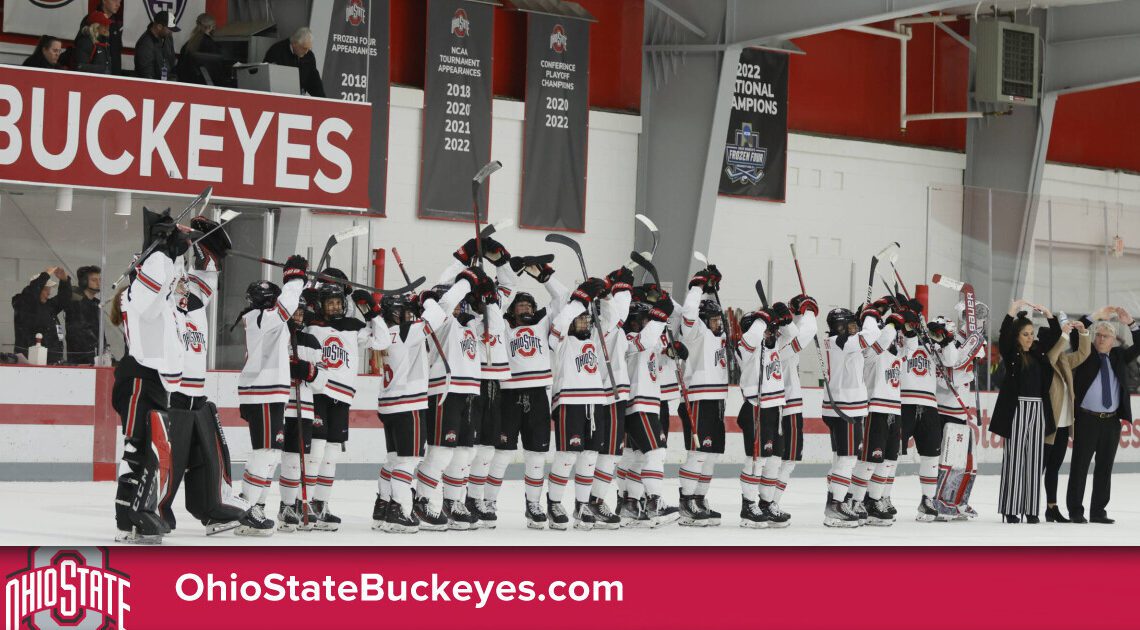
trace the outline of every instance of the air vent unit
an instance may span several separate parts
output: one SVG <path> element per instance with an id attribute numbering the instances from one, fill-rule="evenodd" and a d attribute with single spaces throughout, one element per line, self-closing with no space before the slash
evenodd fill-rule
<path id="1" fill-rule="evenodd" d="M 977 52 L 976 67 L 975 96 L 977 101 L 1003 104 L 1036 105 L 1038 97 L 1040 58 L 1039 31 L 1036 27 L 991 19 L 975 23 Z"/>

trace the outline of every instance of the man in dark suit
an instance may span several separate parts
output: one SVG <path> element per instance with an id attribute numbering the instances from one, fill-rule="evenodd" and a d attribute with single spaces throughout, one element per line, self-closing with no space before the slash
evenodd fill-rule
<path id="1" fill-rule="evenodd" d="M 1127 383 L 1127 365 L 1140 356 L 1140 338 L 1137 334 L 1140 328 L 1128 312 L 1118 307 L 1105 307 L 1092 316 L 1095 322 L 1083 319 L 1093 333 L 1094 352 L 1074 372 L 1074 392 L 1077 407 L 1074 426 L 1073 449 L 1067 493 L 1067 505 L 1072 523 L 1096 523 L 1111 524 L 1115 521 L 1108 517 L 1106 508 L 1110 498 L 1111 474 L 1123 423 L 1132 421 L 1130 393 Z M 1105 320 L 1114 313 L 1121 323 L 1129 327 L 1133 343 L 1129 348 L 1115 347 L 1117 339 L 1114 325 Z M 1088 470 L 1094 455 L 1096 460 L 1089 517 L 1085 519 L 1083 503 Z"/>
<path id="2" fill-rule="evenodd" d="M 272 45 L 267 51 L 263 62 L 298 68 L 301 89 L 310 96 L 322 98 L 326 96 L 320 73 L 316 64 L 316 58 L 312 51 L 312 32 L 306 27 L 301 27 L 290 38 L 279 41 Z"/>

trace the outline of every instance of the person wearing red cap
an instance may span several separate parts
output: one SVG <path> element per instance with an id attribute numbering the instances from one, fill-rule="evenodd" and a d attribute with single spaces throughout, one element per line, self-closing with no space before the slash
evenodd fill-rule
<path id="1" fill-rule="evenodd" d="M 122 29 L 123 25 L 122 0 L 90 0 L 88 4 L 92 13 L 97 12 L 101 13 L 108 18 L 107 52 L 109 59 L 111 74 L 120 75 L 122 71 L 121 59 L 122 55 Z M 91 13 L 84 15 L 80 28 L 73 40 L 78 42 L 88 36 L 86 30 L 89 25 Z M 75 67 L 82 63 L 77 57 L 63 64 L 69 67 Z M 68 52 L 74 54 L 73 50 Z"/>
<path id="2" fill-rule="evenodd" d="M 76 70 L 87 72 L 105 74 L 111 74 L 111 63 L 109 51 L 109 39 L 111 24 L 110 18 L 101 11 L 93 11 L 85 18 L 86 25 L 81 28 L 80 34 L 76 37 L 73 61 Z"/>
<path id="3" fill-rule="evenodd" d="M 175 55 L 173 43 L 173 33 L 180 31 L 174 14 L 168 11 L 163 11 L 156 14 L 146 32 L 141 35 L 135 46 L 135 73 L 138 77 L 164 81 L 174 79 Z"/>

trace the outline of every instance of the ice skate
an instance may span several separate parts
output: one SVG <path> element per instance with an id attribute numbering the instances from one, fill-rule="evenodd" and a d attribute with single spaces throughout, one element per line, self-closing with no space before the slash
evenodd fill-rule
<path id="1" fill-rule="evenodd" d="M 932 500 L 928 497 L 924 496 L 917 508 L 916 521 L 923 522 L 932 522 L 936 520 L 938 513 L 933 504 Z"/>
<path id="2" fill-rule="evenodd" d="M 894 524 L 895 519 L 886 510 L 882 500 L 875 500 L 867 496 L 863 502 L 864 510 L 868 517 L 867 524 L 873 526 L 889 526 Z"/>
<path id="3" fill-rule="evenodd" d="M 742 497 L 742 508 L 741 508 L 739 525 L 743 528 L 760 529 L 767 528 L 769 524 L 769 517 L 759 506 L 757 502 L 752 501 Z"/>
<path id="4" fill-rule="evenodd" d="M 859 527 L 859 518 L 850 508 L 846 502 L 829 498 L 825 512 L 824 525 L 828 527 L 843 528 L 855 528 Z"/>
<path id="5" fill-rule="evenodd" d="M 704 527 L 708 525 L 708 515 L 701 509 L 695 497 L 691 495 L 680 494 L 679 515 L 679 524 L 683 526 Z"/>
<path id="6" fill-rule="evenodd" d="M 419 497 L 414 500 L 413 509 L 413 514 L 419 521 L 419 529 L 429 531 L 444 531 L 448 529 L 449 525 L 449 521 L 448 517 L 430 505 L 428 497 Z"/>
<path id="7" fill-rule="evenodd" d="M 790 525 L 790 521 L 791 515 L 780 510 L 779 506 L 774 502 L 769 502 L 761 500 L 759 506 L 768 516 L 769 521 L 768 528 L 784 528 Z"/>
<path id="8" fill-rule="evenodd" d="M 449 519 L 448 528 L 454 530 L 463 531 L 467 531 L 478 528 L 478 521 L 474 515 L 468 511 L 464 502 L 459 500 L 444 499 L 443 506 L 443 514 Z"/>
<path id="9" fill-rule="evenodd" d="M 265 512 L 265 505 L 259 503 L 252 506 L 241 518 L 238 522 L 239 526 L 235 529 L 235 535 L 246 536 L 267 537 L 273 535 L 275 528 L 275 524 L 273 520 L 266 517 Z"/>
<path id="10" fill-rule="evenodd" d="M 593 529 L 618 529 L 621 524 L 621 518 L 614 514 L 602 498 L 591 497 L 587 505 L 590 514 L 594 520 Z"/>
<path id="11" fill-rule="evenodd" d="M 524 517 L 525 516 L 527 528 L 532 529 L 546 529 L 547 517 L 542 508 L 540 503 L 536 501 L 526 501 Z"/>
<path id="12" fill-rule="evenodd" d="M 641 514 L 651 520 L 653 529 L 659 527 L 671 524 L 677 521 L 680 517 L 680 513 L 677 507 L 667 505 L 662 497 L 658 495 L 650 495 L 645 501 L 645 506 L 641 509 Z"/>
<path id="13" fill-rule="evenodd" d="M 569 527 L 569 518 L 560 502 L 556 502 L 547 497 L 547 514 L 549 521 L 549 527 L 553 530 L 567 530 Z"/>
<path id="14" fill-rule="evenodd" d="M 387 504 L 386 524 L 387 523 L 386 529 L 389 533 L 410 534 L 418 533 L 421 528 L 421 522 L 416 516 L 414 508 L 410 510 L 405 511 L 402 505 L 395 501 L 390 501 Z"/>
<path id="15" fill-rule="evenodd" d="M 312 501 L 312 508 L 316 518 L 314 529 L 322 531 L 338 531 L 342 520 L 329 511 L 327 501 L 315 500 Z"/>
<path id="16" fill-rule="evenodd" d="M 575 501 L 574 520 L 574 528 L 580 530 L 590 530 L 594 528 L 595 524 L 595 519 L 590 509 L 588 502 Z"/>
<path id="17" fill-rule="evenodd" d="M 381 498 L 379 494 L 377 494 L 372 516 L 372 530 L 387 531 L 388 527 L 388 507 L 390 502 Z"/>

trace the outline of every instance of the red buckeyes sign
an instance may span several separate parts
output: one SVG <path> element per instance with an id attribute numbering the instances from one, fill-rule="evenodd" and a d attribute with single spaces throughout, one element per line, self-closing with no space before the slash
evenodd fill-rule
<path id="1" fill-rule="evenodd" d="M 93 75 L 0 66 L 0 181 L 194 195 L 212 184 L 215 198 L 285 204 L 292 206 L 367 209 L 370 126 L 370 108 L 365 104 Z"/>

